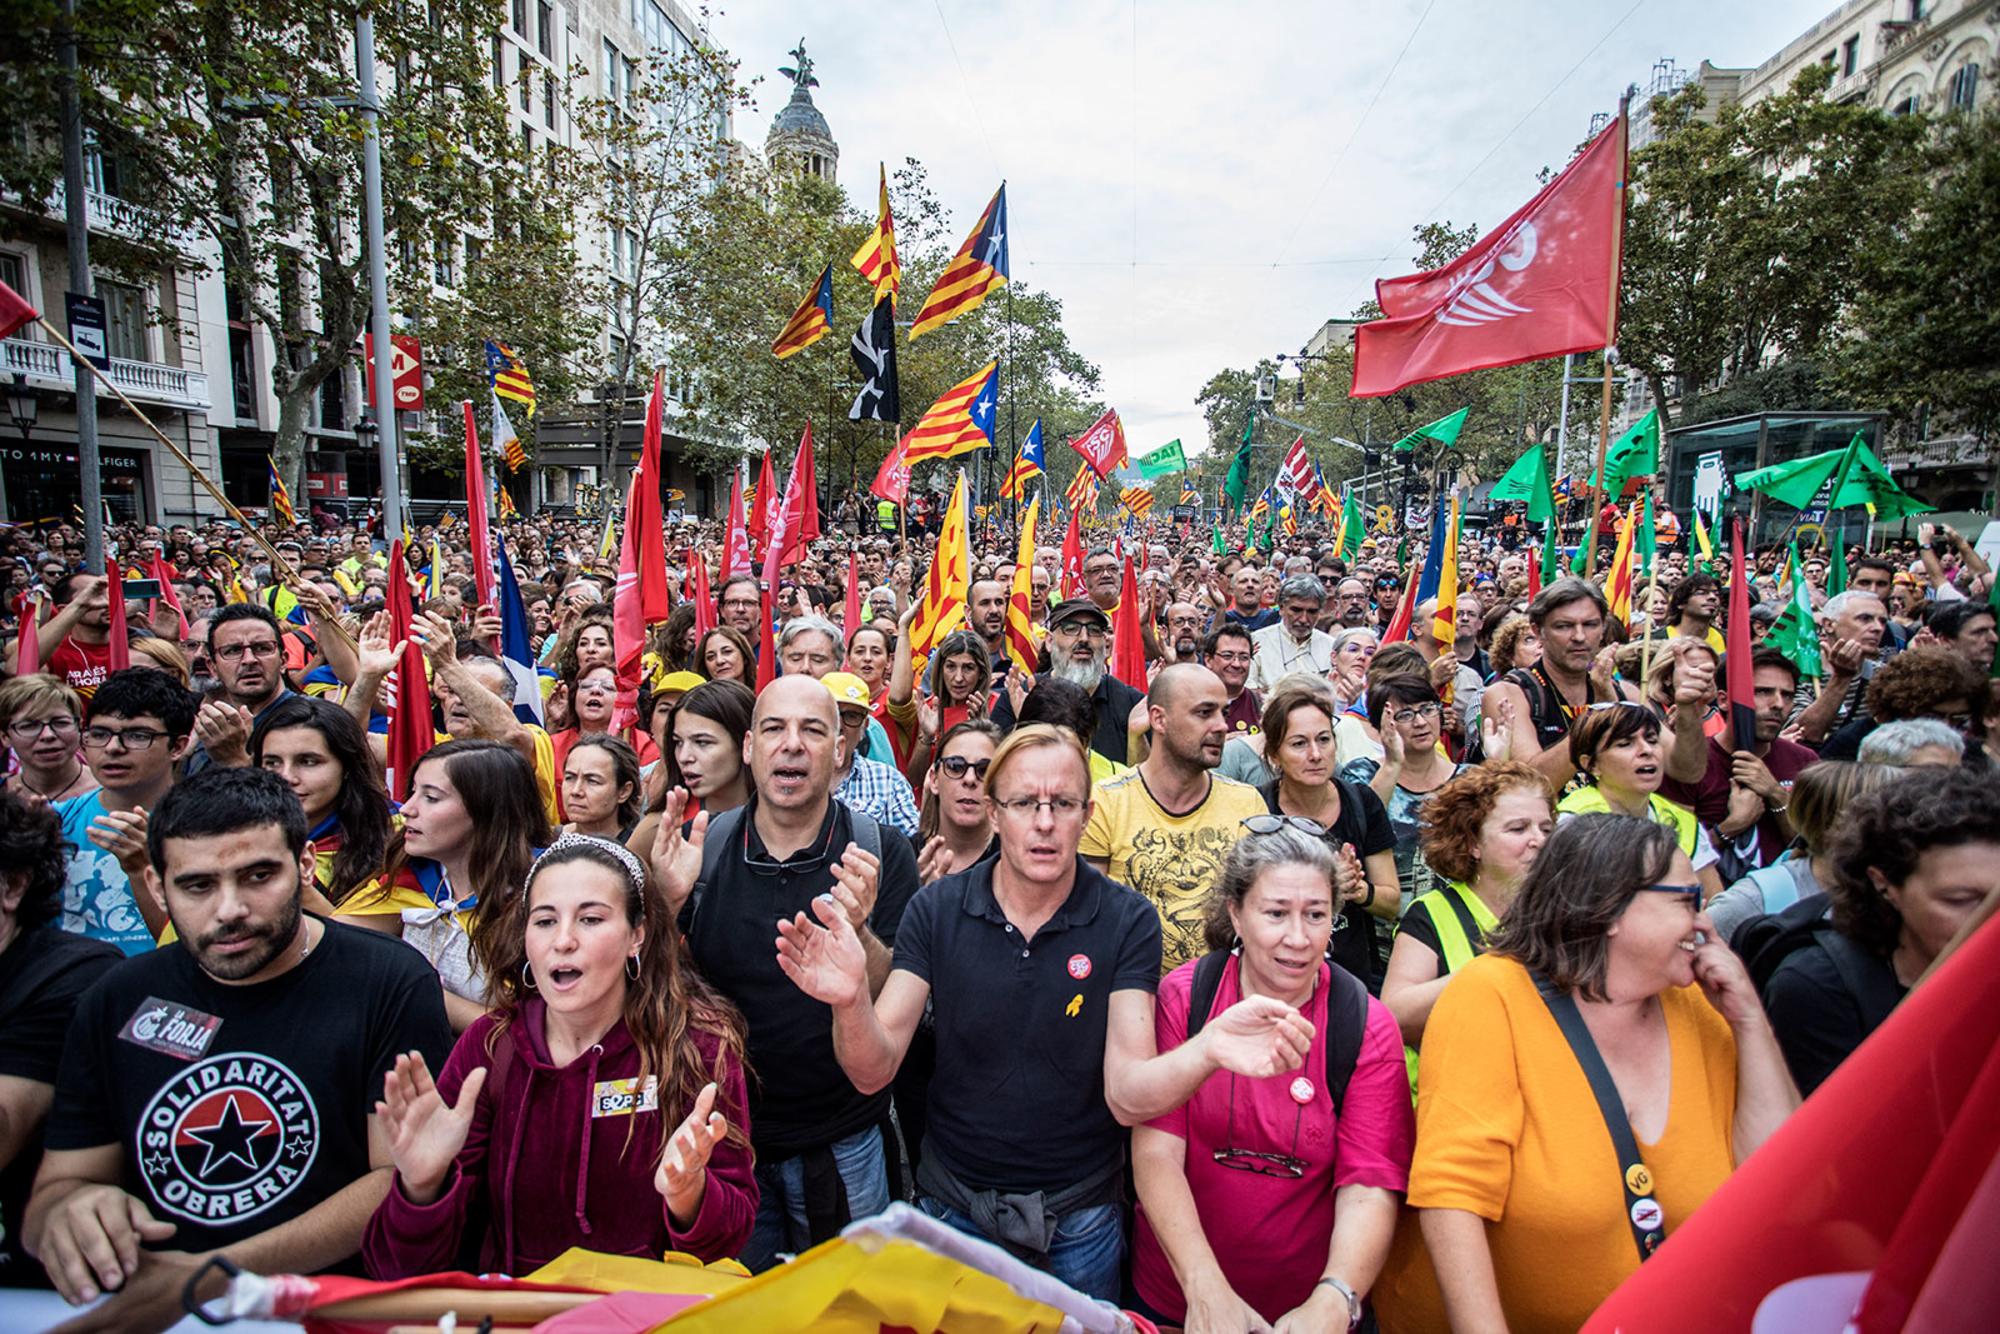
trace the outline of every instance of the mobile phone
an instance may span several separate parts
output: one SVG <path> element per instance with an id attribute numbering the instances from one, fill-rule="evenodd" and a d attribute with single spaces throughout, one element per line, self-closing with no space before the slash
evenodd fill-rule
<path id="1" fill-rule="evenodd" d="M 124 581 L 122 585 L 123 596 L 128 600 L 153 599 L 161 596 L 161 584 L 158 579 L 129 579 Z"/>

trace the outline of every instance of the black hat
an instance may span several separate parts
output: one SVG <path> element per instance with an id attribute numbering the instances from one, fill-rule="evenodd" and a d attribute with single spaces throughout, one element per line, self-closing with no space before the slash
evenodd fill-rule
<path id="1" fill-rule="evenodd" d="M 1107 632 L 1111 627 L 1110 617 L 1090 598 L 1074 598 L 1057 603 L 1050 611 L 1048 622 L 1051 630 L 1067 621 L 1082 616 L 1093 618 Z"/>

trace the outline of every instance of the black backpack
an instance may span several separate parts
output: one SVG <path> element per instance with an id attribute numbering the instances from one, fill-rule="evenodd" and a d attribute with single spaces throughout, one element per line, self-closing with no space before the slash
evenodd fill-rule
<path id="1" fill-rule="evenodd" d="M 1903 995 L 1891 972 L 1833 926 L 1827 915 L 1829 896 L 1823 892 L 1806 896 L 1781 911 L 1747 920 L 1738 926 L 1729 943 L 1742 960 L 1759 996 L 1768 1004 L 1770 983 L 1784 961 L 1796 952 L 1816 945 L 1828 955 L 1846 992 L 1854 999 L 1865 1030 L 1872 1031 L 1891 1014 Z"/>
<path id="2" fill-rule="evenodd" d="M 1326 1061 L 1325 1080 L 1337 1117 L 1341 1111 L 1345 1091 L 1357 1064 L 1365 1032 L 1369 994 L 1365 984 L 1341 966 L 1329 960 L 1328 1034 L 1324 1049 Z M 1192 981 L 1187 1036 L 1191 1040 L 1205 1024 L 1213 1004 L 1229 954 L 1228 950 L 1205 953 L 1196 963 Z"/>

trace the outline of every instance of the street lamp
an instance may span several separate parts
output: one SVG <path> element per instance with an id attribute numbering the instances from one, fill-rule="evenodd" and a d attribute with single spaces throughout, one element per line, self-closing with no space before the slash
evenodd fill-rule
<path id="1" fill-rule="evenodd" d="M 37 396 L 26 389 L 26 375 L 18 372 L 13 375 L 8 397 L 9 414 L 14 425 L 19 430 L 24 441 L 28 439 L 38 422 L 39 402 Z"/>

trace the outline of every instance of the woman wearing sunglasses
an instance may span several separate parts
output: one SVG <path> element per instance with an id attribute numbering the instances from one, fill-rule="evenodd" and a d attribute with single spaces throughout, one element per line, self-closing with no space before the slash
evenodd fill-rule
<path id="1" fill-rule="evenodd" d="M 1559 823 L 1585 813 L 1614 813 L 1653 820 L 1671 831 L 1682 853 L 1689 857 L 1705 901 L 1722 892 L 1717 853 L 1691 810 L 1658 794 L 1667 770 L 1661 720 L 1652 710 L 1636 702 L 1623 700 L 1594 703 L 1572 721 L 1569 744 L 1570 761 L 1587 784 L 1566 796 L 1556 805 Z"/>
<path id="2" fill-rule="evenodd" d="M 1371 993 L 1380 993 L 1384 951 L 1377 948 L 1372 917 L 1393 923 L 1400 905 L 1393 830 L 1381 800 L 1366 786 L 1335 777 L 1334 702 L 1324 687 L 1282 686 L 1266 705 L 1262 726 L 1265 754 L 1277 777 L 1259 789 L 1271 814 L 1303 820 L 1300 828 L 1316 830 L 1335 854 L 1335 883 L 1341 906 L 1331 930 L 1332 945 L 1329 957 L 1366 983 Z"/>
<path id="3" fill-rule="evenodd" d="M 984 719 L 971 719 L 951 727 L 939 744 L 939 757 L 925 778 L 916 842 L 921 885 L 964 870 L 996 851 L 995 830 L 986 798 L 986 776 L 993 755 L 1004 735 L 996 725 Z"/>
<path id="4" fill-rule="evenodd" d="M 1425 1028 L 1417 1112 L 1418 1140 L 1407 1192 L 1419 1226 L 1403 1229 L 1383 1280 L 1380 1303 L 1385 1329 L 1572 1331 L 1779 1127 L 1800 1101 L 1769 1022 L 1740 960 L 1715 936 L 1691 864 L 1671 830 L 1649 819 L 1595 812 L 1561 825 L 1541 850 L 1483 954 L 1460 969 L 1438 997 Z"/>
<path id="5" fill-rule="evenodd" d="M 1189 1038 L 1191 1011 L 1202 1009 L 1202 1025 L 1243 997 L 1266 995 L 1297 1008 L 1315 1026 L 1311 1049 L 1299 1069 L 1260 1080 L 1216 1072 L 1185 1105 L 1133 1131 L 1133 1168 L 1139 1199 L 1133 1266 L 1134 1308 L 1161 1323 L 1196 1329 L 1348 1330 L 1388 1253 L 1412 1149 L 1413 1125 L 1394 1020 L 1347 972 L 1325 960 L 1335 916 L 1336 854 L 1323 838 L 1287 816 L 1254 817 L 1224 862 L 1206 909 L 1205 935 L 1212 954 L 1182 965 L 1160 983 L 1154 1022 L 1162 1053 Z"/>

